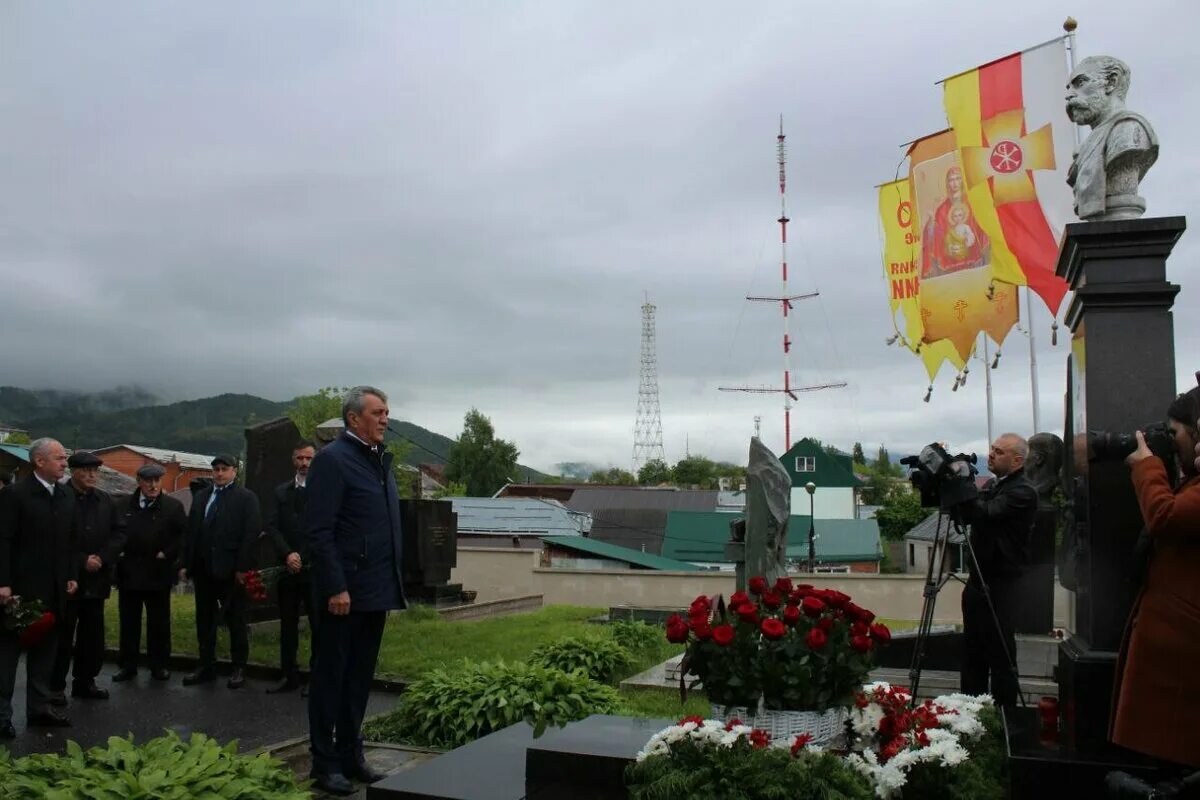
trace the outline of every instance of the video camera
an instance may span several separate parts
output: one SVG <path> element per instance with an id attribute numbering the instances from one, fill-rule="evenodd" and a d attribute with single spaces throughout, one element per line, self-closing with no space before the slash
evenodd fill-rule
<path id="1" fill-rule="evenodd" d="M 1115 461 L 1122 460 L 1137 449 L 1136 434 L 1095 431 L 1089 431 L 1087 438 L 1088 458 L 1092 461 Z M 1140 429 L 1149 449 L 1165 463 L 1169 477 L 1179 474 L 1179 466 L 1174 436 L 1168 424 L 1164 422 L 1154 422 Z"/>
<path id="2" fill-rule="evenodd" d="M 904 458 L 899 462 L 910 469 L 910 481 L 920 494 L 922 507 L 939 507 L 945 511 L 950 511 L 962 504 L 978 498 L 978 489 L 975 482 L 977 458 L 975 454 L 959 454 L 952 456 L 939 443 L 931 443 L 923 448 L 919 455 Z"/>

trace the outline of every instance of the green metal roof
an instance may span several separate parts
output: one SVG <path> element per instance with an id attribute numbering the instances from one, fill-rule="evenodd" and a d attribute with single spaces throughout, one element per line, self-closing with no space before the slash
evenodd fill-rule
<path id="1" fill-rule="evenodd" d="M 801 487 L 810 481 L 822 488 L 863 487 L 864 483 L 854 476 L 852 461 L 849 456 L 829 454 L 819 443 L 809 439 L 802 439 L 789 450 L 780 459 L 791 478 L 793 487 Z M 815 471 L 807 472 L 799 472 L 796 468 L 796 459 L 799 455 L 815 458 Z"/>
<path id="2" fill-rule="evenodd" d="M 675 571 L 699 571 L 700 568 L 690 563 L 648 553 L 592 539 L 587 536 L 546 536 L 540 537 L 543 542 L 559 547 L 570 549 L 607 559 L 621 561 L 640 567 L 654 570 Z"/>
<path id="3" fill-rule="evenodd" d="M 23 461 L 29 462 L 29 450 L 28 446 L 20 445 L 0 444 L 0 451 L 6 452 Z"/>
<path id="4" fill-rule="evenodd" d="M 671 511 L 668 517 L 662 552 L 665 557 L 695 562 L 725 562 L 724 546 L 729 539 L 729 523 L 742 515 L 717 512 Z M 839 563 L 862 561 L 878 561 L 882 557 L 878 524 L 875 519 L 816 519 L 814 527 L 817 537 L 815 543 L 816 556 L 819 561 Z M 809 516 L 792 515 L 789 520 L 787 554 L 790 559 L 805 560 L 808 554 L 807 538 L 809 526 Z"/>

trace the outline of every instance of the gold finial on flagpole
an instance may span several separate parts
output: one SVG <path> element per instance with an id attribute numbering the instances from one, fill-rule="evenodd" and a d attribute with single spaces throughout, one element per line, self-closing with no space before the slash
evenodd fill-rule
<path id="1" fill-rule="evenodd" d="M 1076 29 L 1078 24 L 1075 18 L 1068 16 L 1063 24 L 1063 30 L 1069 34 L 1073 33 Z"/>

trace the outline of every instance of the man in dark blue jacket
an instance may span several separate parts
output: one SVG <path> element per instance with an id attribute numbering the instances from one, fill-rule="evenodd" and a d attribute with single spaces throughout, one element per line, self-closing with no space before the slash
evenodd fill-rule
<path id="1" fill-rule="evenodd" d="M 316 454 L 307 477 L 308 500 L 304 519 L 312 560 L 312 579 L 320 613 L 315 662 L 310 686 L 309 711 L 312 776 L 321 790 L 346 796 L 357 791 L 349 778 L 372 783 L 385 777 L 368 766 L 363 753 L 361 728 L 388 611 L 405 607 L 401 575 L 401 534 L 399 500 L 391 467 L 392 457 L 383 447 L 389 412 L 385 393 L 372 387 L 362 386 L 349 390 L 343 404 L 344 434 Z"/>

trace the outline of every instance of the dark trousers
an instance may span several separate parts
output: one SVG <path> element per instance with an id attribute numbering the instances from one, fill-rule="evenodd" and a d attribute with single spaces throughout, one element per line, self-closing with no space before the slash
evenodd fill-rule
<path id="1" fill-rule="evenodd" d="M 104 599 L 90 598 L 77 598 L 67 602 L 63 617 L 58 626 L 57 651 L 53 669 L 51 687 L 56 691 L 65 690 L 68 671 L 72 672 L 75 684 L 81 686 L 91 685 L 100 672 L 103 664 L 105 640 L 104 619 Z"/>
<path id="2" fill-rule="evenodd" d="M 316 641 L 317 656 L 310 683 L 309 710 L 311 761 L 313 774 L 347 773 L 364 762 L 361 730 L 386 619 L 386 611 L 355 612 L 338 617 L 322 608 L 318 624 L 320 633 Z"/>
<path id="3" fill-rule="evenodd" d="M 57 631 L 50 631 L 37 646 L 25 650 L 26 664 L 26 717 L 51 711 L 50 701 L 53 691 L 50 686 L 57 650 Z M 11 723 L 12 717 L 12 698 L 14 694 L 18 665 L 22 650 L 17 635 L 3 630 L 0 634 L 0 725 Z"/>
<path id="4" fill-rule="evenodd" d="M 994 619 L 981 586 L 973 578 L 964 589 L 962 596 L 962 611 L 964 630 L 964 648 L 961 671 L 961 692 L 974 695 L 990 692 L 998 705 L 1012 707 L 1016 705 L 1019 688 L 1014 666 L 1016 662 L 1016 647 L 1014 631 L 1015 605 L 1018 598 L 1015 580 L 992 580 L 988 586 L 996 615 Z"/>
<path id="5" fill-rule="evenodd" d="M 231 659 L 233 667 L 245 667 L 249 649 L 245 590 L 232 579 L 222 581 L 199 573 L 193 578 L 195 597 L 197 638 L 199 653 L 199 667 L 212 668 L 216 662 L 216 642 L 218 625 L 223 622 L 229 628 Z"/>
<path id="6" fill-rule="evenodd" d="M 308 619 L 310 634 L 310 650 L 309 669 L 312 670 L 316 652 L 316 626 L 318 617 L 314 612 L 314 604 L 311 581 L 291 576 L 280 578 L 277 589 L 280 617 L 280 666 L 286 677 L 292 675 L 298 670 L 297 658 L 299 642 L 299 622 L 301 605 L 303 605 Z"/>
<path id="7" fill-rule="evenodd" d="M 120 636 L 119 664 L 122 668 L 136 671 L 141 641 L 142 617 L 143 606 L 146 612 L 147 646 L 148 659 L 151 670 L 167 669 L 171 643 L 170 626 L 170 589 L 146 590 L 120 589 L 118 597 Z"/>

